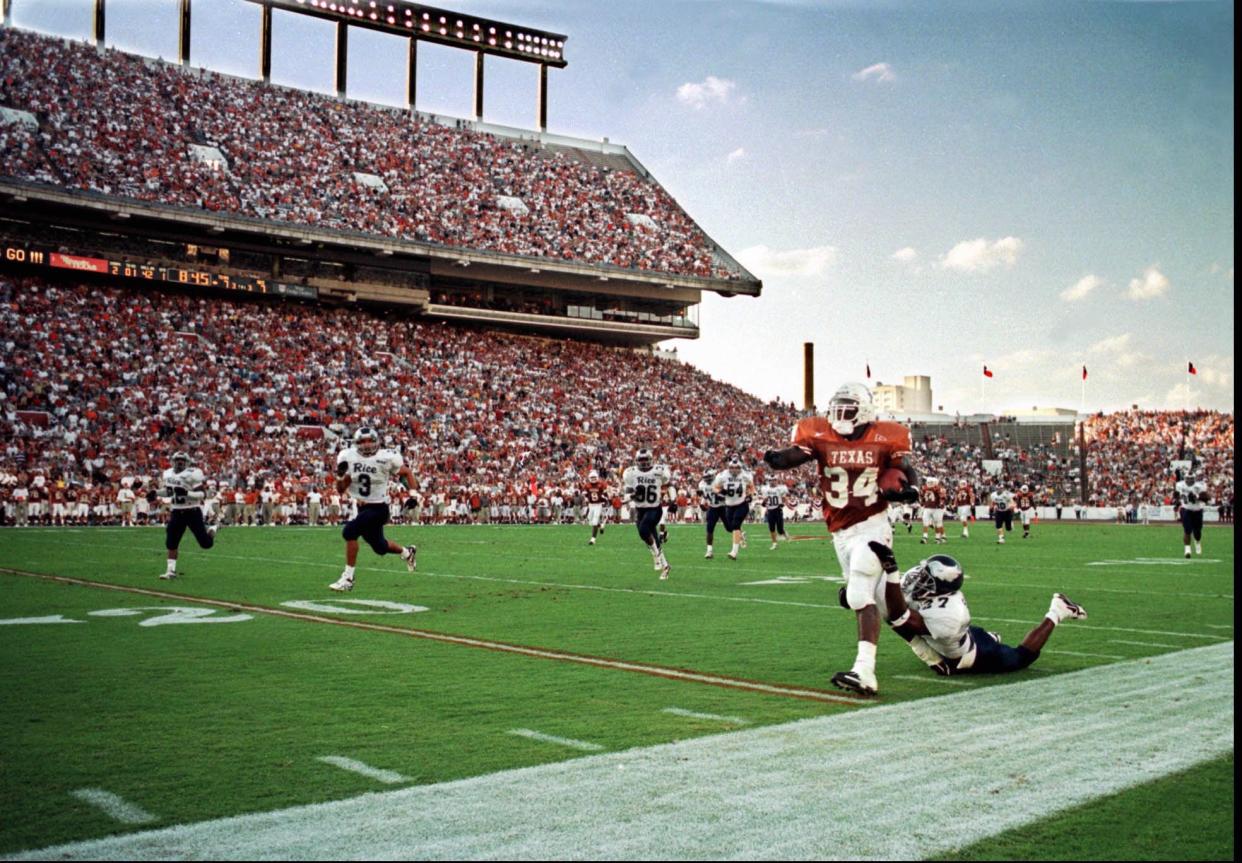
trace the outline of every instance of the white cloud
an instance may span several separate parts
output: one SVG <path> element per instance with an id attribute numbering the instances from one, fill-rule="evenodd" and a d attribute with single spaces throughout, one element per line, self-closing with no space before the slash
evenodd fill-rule
<path id="1" fill-rule="evenodd" d="M 747 152 L 744 147 L 739 147 L 727 154 L 725 158 L 726 164 L 733 164 L 747 156 Z"/>
<path id="2" fill-rule="evenodd" d="M 904 263 L 909 263 L 915 260 L 918 255 L 917 251 L 911 247 L 904 247 L 891 254 L 891 259 Z"/>
<path id="3" fill-rule="evenodd" d="M 1109 353 L 1117 353 L 1126 350 L 1132 342 L 1133 338 L 1133 333 L 1125 333 L 1120 335 L 1109 337 L 1101 340 L 1092 345 L 1088 350 L 1092 353 L 1096 354 Z"/>
<path id="4" fill-rule="evenodd" d="M 1135 278 L 1130 281 L 1127 293 L 1127 297 L 1132 300 L 1139 301 L 1155 298 L 1167 293 L 1170 283 L 1168 278 L 1160 272 L 1157 265 L 1152 265 L 1145 270 L 1141 278 Z"/>
<path id="5" fill-rule="evenodd" d="M 792 276 L 820 276 L 837 260 L 838 251 L 836 247 L 828 245 L 799 249 L 776 250 L 764 245 L 756 245 L 740 251 L 737 257 L 747 268 L 764 278 L 781 275 Z"/>
<path id="6" fill-rule="evenodd" d="M 998 266 L 1012 267 L 1024 245 L 1020 238 L 1008 236 L 991 242 L 984 238 L 959 242 L 942 257 L 941 266 L 946 269 L 952 269 L 964 272 L 986 272 Z"/>
<path id="7" fill-rule="evenodd" d="M 1085 298 L 1095 289 L 1102 286 L 1104 282 L 1100 277 L 1090 274 L 1081 278 L 1073 285 L 1061 292 L 1060 298 L 1067 302 L 1075 302 Z"/>
<path id="8" fill-rule="evenodd" d="M 853 80 L 861 82 L 872 80 L 878 83 L 890 83 L 896 80 L 896 76 L 890 64 L 886 62 L 880 62 L 872 65 L 856 72 L 851 76 Z"/>
<path id="9" fill-rule="evenodd" d="M 736 82 L 709 75 L 700 83 L 688 82 L 679 86 L 676 92 L 676 96 L 679 101 L 697 110 L 701 110 L 713 104 L 722 105 L 727 103 L 736 89 Z"/>

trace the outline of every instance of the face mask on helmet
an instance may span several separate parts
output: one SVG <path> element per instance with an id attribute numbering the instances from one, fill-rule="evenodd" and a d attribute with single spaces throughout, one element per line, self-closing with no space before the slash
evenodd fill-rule
<path id="1" fill-rule="evenodd" d="M 935 555 L 907 572 L 903 577 L 901 585 L 902 591 L 910 600 L 921 602 L 939 596 L 952 594 L 961 588 L 964 576 L 961 566 L 956 560 L 946 555 Z"/>
<path id="2" fill-rule="evenodd" d="M 378 438 L 374 431 L 370 429 L 360 429 L 355 435 L 355 446 L 359 453 L 364 456 L 371 456 L 378 452 L 379 446 Z"/>
<path id="3" fill-rule="evenodd" d="M 172 464 L 174 471 L 180 473 L 188 469 L 190 462 L 189 455 L 179 452 L 172 457 Z"/>
<path id="4" fill-rule="evenodd" d="M 653 458 L 652 453 L 648 450 L 644 449 L 639 451 L 636 456 L 636 463 L 640 470 L 648 470 L 652 467 Z"/>
<path id="5" fill-rule="evenodd" d="M 835 393 L 829 402 L 826 414 L 831 426 L 838 434 L 851 435 L 858 429 L 874 421 L 876 414 L 870 391 L 861 384 L 845 384 Z"/>

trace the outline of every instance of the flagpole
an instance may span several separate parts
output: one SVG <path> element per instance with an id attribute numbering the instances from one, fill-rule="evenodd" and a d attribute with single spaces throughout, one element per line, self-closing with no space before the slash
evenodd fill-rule
<path id="1" fill-rule="evenodd" d="M 1185 387 L 1184 404 L 1184 411 L 1189 413 L 1190 383 L 1190 373 L 1189 375 L 1190 361 L 1186 355 L 1184 366 Z"/>
<path id="2" fill-rule="evenodd" d="M 1086 375 L 1086 368 L 1084 364 L 1083 368 L 1083 372 L 1081 384 L 1081 389 L 1082 391 L 1080 405 L 1080 415 L 1085 413 L 1085 397 Z"/>

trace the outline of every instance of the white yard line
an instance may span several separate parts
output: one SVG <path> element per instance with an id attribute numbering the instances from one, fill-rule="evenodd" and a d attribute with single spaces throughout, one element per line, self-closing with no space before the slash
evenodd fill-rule
<path id="1" fill-rule="evenodd" d="M 1109 639 L 1110 643 L 1114 643 L 1137 646 L 1159 648 L 1181 649 L 1184 645 L 1178 645 L 1163 643 L 1157 643 L 1116 639 Z"/>
<path id="2" fill-rule="evenodd" d="M 969 687 L 975 684 L 970 681 L 950 678 L 937 675 L 929 670 L 929 674 L 925 676 L 909 675 L 891 675 L 895 679 L 915 681 L 922 683 L 931 682 L 949 685 L 965 686 Z"/>
<path id="3" fill-rule="evenodd" d="M 158 817 L 112 793 L 106 790 L 97 788 L 82 788 L 70 792 L 71 796 L 96 808 L 117 822 L 128 825 L 138 825 L 147 824 L 157 821 Z"/>
<path id="4" fill-rule="evenodd" d="M 698 719 L 718 722 L 740 726 L 749 725 L 751 721 L 745 718 L 698 712 L 676 707 L 666 707 L 660 712 L 685 718 Z"/>
<path id="5" fill-rule="evenodd" d="M 1121 632 L 1135 634 L 1168 636 L 1217 641 L 1227 641 L 1228 637 L 1202 633 L 1181 631 L 1153 630 L 1099 625 L 1088 622 L 1080 626 L 1076 624 L 1072 631 L 1086 632 L 1095 631 Z M 1029 627 L 1035 624 L 1030 620 L 987 617 L 976 617 L 972 618 L 975 622 L 982 621 L 1025 624 Z"/>
<path id="6" fill-rule="evenodd" d="M 1125 656 L 1110 654 L 1106 654 L 1087 652 L 1081 652 L 1062 650 L 1044 650 L 1042 654 L 1052 654 L 1093 658 L 1100 658 L 1116 660 L 1120 660 L 1130 658 Z"/>
<path id="7" fill-rule="evenodd" d="M 673 859 L 926 859 L 1229 753 L 1234 749 L 1233 644 L 1221 644 L 1059 675 L 661 745 L 590 756 L 449 782 L 60 846 L 22 855 L 26 859 Z M 945 723 L 945 717 L 995 717 L 986 729 L 971 721 Z M 936 728 L 935 746 L 910 728 Z M 867 818 L 857 818 L 859 800 L 867 800 Z M 953 812 L 952 829 L 945 829 L 944 812 Z"/>
<path id="8" fill-rule="evenodd" d="M 552 744 L 585 752 L 600 752 L 606 749 L 602 745 L 586 741 L 556 736 L 529 729 L 509 729 L 508 734 L 544 743 Z"/>
<path id="9" fill-rule="evenodd" d="M 352 772 L 385 784 L 391 785 L 407 783 L 412 781 L 398 772 L 373 767 L 357 760 L 341 756 L 330 756 L 318 756 L 318 761 Z"/>
<path id="10" fill-rule="evenodd" d="M 1233 624 L 1204 624 L 1205 627 L 1214 629 L 1231 630 L 1233 629 Z"/>

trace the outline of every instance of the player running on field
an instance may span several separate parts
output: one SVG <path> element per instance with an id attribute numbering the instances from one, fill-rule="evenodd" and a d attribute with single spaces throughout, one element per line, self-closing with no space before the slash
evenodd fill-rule
<path id="1" fill-rule="evenodd" d="M 814 459 L 824 500 L 823 510 L 846 583 L 847 606 L 856 612 L 858 631 L 857 655 L 852 669 L 832 675 L 833 685 L 869 696 L 878 690 L 875 661 L 881 616 L 875 604 L 876 589 L 882 578 L 882 568 L 867 543 L 874 540 L 892 546 L 892 530 L 886 514 L 889 500 L 908 501 L 918 497 L 918 474 L 908 462 L 911 446 L 909 430 L 896 423 L 879 421 L 869 388 L 860 383 L 846 383 L 830 398 L 826 415 L 801 419 L 792 431 L 792 448 L 764 453 L 764 461 L 775 470 L 791 469 Z M 901 489 L 882 493 L 877 482 L 882 473 L 890 469 L 900 470 L 906 478 Z"/>
<path id="2" fill-rule="evenodd" d="M 732 548 L 727 556 L 732 560 L 737 560 L 739 549 L 744 546 L 745 539 L 742 527 L 749 512 L 751 499 L 755 493 L 753 474 L 744 470 L 740 457 L 732 456 L 726 469 L 717 475 L 712 484 L 712 491 L 724 498 L 723 520 L 726 530 L 731 532 L 733 540 Z"/>
<path id="3" fill-rule="evenodd" d="M 945 492 L 937 478 L 927 477 L 924 481 L 920 500 L 922 508 L 922 517 L 923 531 L 920 543 L 927 544 L 929 527 L 935 530 L 934 540 L 936 544 L 944 544 L 946 540 L 944 534 L 944 520 Z"/>
<path id="4" fill-rule="evenodd" d="M 787 541 L 784 522 L 784 499 L 788 492 L 788 487 L 772 478 L 768 478 L 760 490 L 760 496 L 763 501 L 765 512 L 765 519 L 770 532 L 771 542 L 770 550 L 776 550 L 779 541 Z"/>
<path id="5" fill-rule="evenodd" d="M 383 528 L 390 518 L 388 499 L 389 482 L 400 480 L 408 490 L 416 486 L 415 478 L 398 453 L 380 448 L 378 434 L 373 428 L 363 427 L 354 432 L 353 445 L 338 454 L 336 468 L 336 488 L 341 493 L 347 493 L 357 503 L 357 514 L 344 525 L 342 532 L 346 545 L 346 565 L 339 579 L 328 587 L 335 591 L 346 592 L 353 589 L 360 538 L 364 539 L 377 555 L 398 554 L 412 573 L 416 567 L 416 545 L 403 547 L 386 539 Z"/>
<path id="6" fill-rule="evenodd" d="M 598 471 L 592 468 L 588 475 L 588 479 L 581 491 L 587 505 L 587 520 L 592 529 L 589 545 L 595 545 L 597 536 L 603 532 L 604 520 L 604 512 L 609 496 L 609 491 L 606 483 L 601 479 Z"/>
<path id="7" fill-rule="evenodd" d="M 1025 637 L 1017 648 L 1004 644 L 999 635 L 971 624 L 971 616 L 961 589 L 964 578 L 962 567 L 955 559 L 946 555 L 933 555 L 902 575 L 891 548 L 872 541 L 869 546 L 880 561 L 885 573 L 884 599 L 890 625 L 931 669 L 942 676 L 966 673 L 1001 673 L 1021 670 L 1035 661 L 1056 626 L 1068 619 L 1087 620 L 1087 611 L 1060 593 L 1054 593 L 1048 613 Z"/>
<path id="8" fill-rule="evenodd" d="M 1036 513 L 1034 495 L 1028 484 L 1022 484 L 1015 498 L 1015 503 L 1023 529 L 1022 539 L 1029 538 L 1032 523 Z"/>
<path id="9" fill-rule="evenodd" d="M 634 521 L 640 537 L 650 550 L 655 570 L 659 572 L 661 581 L 667 579 L 671 569 L 664 555 L 662 546 L 668 535 L 660 530 L 660 522 L 664 514 L 663 504 L 666 488 L 672 479 L 669 469 L 662 465 L 655 465 L 651 450 L 643 447 L 636 455 L 635 464 L 624 471 L 622 484 L 624 496 L 634 509 Z"/>
<path id="10" fill-rule="evenodd" d="M 202 549 L 212 549 L 217 528 L 213 525 L 209 528 L 204 522 L 202 505 L 205 495 L 203 490 L 204 476 L 201 470 L 192 466 L 189 455 L 184 452 L 176 452 L 172 458 L 172 466 L 163 472 L 160 502 L 171 510 L 166 530 L 167 567 L 159 579 L 168 580 L 175 579 L 179 544 L 188 527 Z"/>
<path id="11" fill-rule="evenodd" d="M 969 538 L 969 521 L 973 518 L 975 502 L 973 490 L 966 479 L 960 479 L 954 498 L 958 517 L 962 525 L 962 538 Z"/>
<path id="12" fill-rule="evenodd" d="M 1000 545 L 1005 543 L 1005 532 L 1012 530 L 1013 520 L 1013 494 L 1003 486 L 998 486 L 991 496 L 991 506 L 994 522 L 997 532 L 997 541 Z"/>
<path id="13" fill-rule="evenodd" d="M 1179 509 L 1179 517 L 1183 527 L 1184 539 L 1184 557 L 1190 559 L 1192 539 L 1195 554 L 1202 555 L 1202 537 L 1204 507 L 1208 499 L 1207 485 L 1192 471 L 1184 478 L 1179 478 L 1175 486 L 1175 492 Z"/>
<path id="14" fill-rule="evenodd" d="M 705 559 L 712 559 L 714 555 L 713 550 L 714 531 L 717 525 L 723 518 L 725 508 L 723 495 L 712 489 L 716 473 L 709 469 L 704 471 L 698 489 L 700 500 L 700 507 L 703 513 L 706 531 L 706 548 Z"/>

